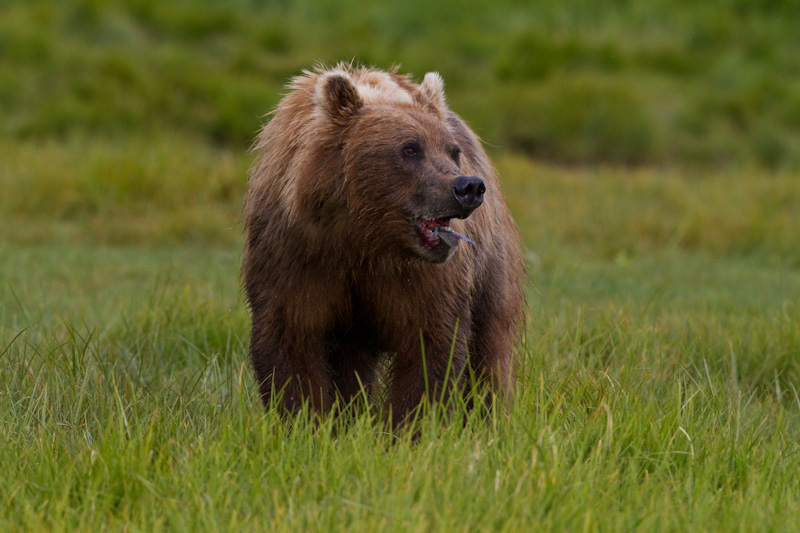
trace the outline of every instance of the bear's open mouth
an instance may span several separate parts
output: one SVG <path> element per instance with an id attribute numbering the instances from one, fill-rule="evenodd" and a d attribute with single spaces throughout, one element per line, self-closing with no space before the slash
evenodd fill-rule
<path id="1" fill-rule="evenodd" d="M 434 219 L 426 219 L 421 217 L 416 219 L 416 223 L 420 237 L 421 244 L 428 248 L 436 248 L 442 241 L 451 248 L 456 248 L 459 240 L 464 240 L 474 245 L 476 244 L 468 238 L 454 231 L 451 227 L 449 223 L 451 217 L 445 217 Z"/>

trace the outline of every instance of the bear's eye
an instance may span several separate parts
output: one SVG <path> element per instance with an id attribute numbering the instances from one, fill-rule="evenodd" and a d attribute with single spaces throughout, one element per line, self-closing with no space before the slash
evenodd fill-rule
<path id="1" fill-rule="evenodd" d="M 451 157 L 456 164 L 458 165 L 460 162 L 461 152 L 460 148 L 454 148 L 451 153 Z"/>
<path id="2" fill-rule="evenodd" d="M 402 152 L 405 156 L 410 157 L 416 157 L 420 152 L 420 148 L 418 144 L 414 143 L 410 143 L 403 146 Z"/>

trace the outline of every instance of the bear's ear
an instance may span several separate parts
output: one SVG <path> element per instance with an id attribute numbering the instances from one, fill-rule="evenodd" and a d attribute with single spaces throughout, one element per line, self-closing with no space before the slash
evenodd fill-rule
<path id="1" fill-rule="evenodd" d="M 333 71 L 320 76 L 316 84 L 314 98 L 315 103 L 336 123 L 340 125 L 346 124 L 353 115 L 363 106 L 363 102 L 349 75 L 340 71 Z"/>
<path id="2" fill-rule="evenodd" d="M 422 82 L 419 87 L 423 105 L 427 106 L 432 111 L 439 115 L 442 120 L 445 119 L 447 108 L 444 91 L 444 82 L 441 76 L 436 72 L 429 72 L 424 77 Z"/>

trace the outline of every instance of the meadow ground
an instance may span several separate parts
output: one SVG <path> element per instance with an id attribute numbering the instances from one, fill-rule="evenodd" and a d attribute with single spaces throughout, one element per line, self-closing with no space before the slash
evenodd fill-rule
<path id="1" fill-rule="evenodd" d="M 551 167 L 501 153 L 496 159 L 510 204 L 523 235 L 530 278 L 527 333 L 519 352 L 518 396 L 510 413 L 445 425 L 436 411 L 421 420 L 420 442 L 387 432 L 374 416 L 361 415 L 346 430 L 329 421 L 316 430 L 301 424 L 292 430 L 260 406 L 246 358 L 248 323 L 237 276 L 242 238 L 238 218 L 250 156 L 170 138 L 133 142 L 76 138 L 62 143 L 0 142 L 2 158 L 0 213 L 0 465 L 0 530 L 230 530 L 291 531 L 317 529 L 368 531 L 677 530 L 787 531 L 799 528 L 800 504 L 800 185 L 793 175 L 752 170 L 698 171 Z"/>

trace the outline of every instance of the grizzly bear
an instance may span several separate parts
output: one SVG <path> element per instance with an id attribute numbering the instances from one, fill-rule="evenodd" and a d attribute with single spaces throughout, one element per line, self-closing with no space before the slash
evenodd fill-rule
<path id="1" fill-rule="evenodd" d="M 291 414 L 305 401 L 318 415 L 331 411 L 335 401 L 348 402 L 383 378 L 390 416 L 396 426 L 427 396 L 438 400 L 445 391 L 465 393 L 471 383 L 486 383 L 491 397 L 511 398 L 513 357 L 525 303 L 522 288 L 523 267 L 518 233 L 503 199 L 498 178 L 478 138 L 446 104 L 441 76 L 428 72 L 420 84 L 399 73 L 341 64 L 331 69 L 320 68 L 293 79 L 285 96 L 253 144 L 259 155 L 250 174 L 244 209 L 246 237 L 242 268 L 243 285 L 252 320 L 249 354 L 265 405 L 280 404 Z M 389 372 L 377 371 L 387 358 Z"/>

